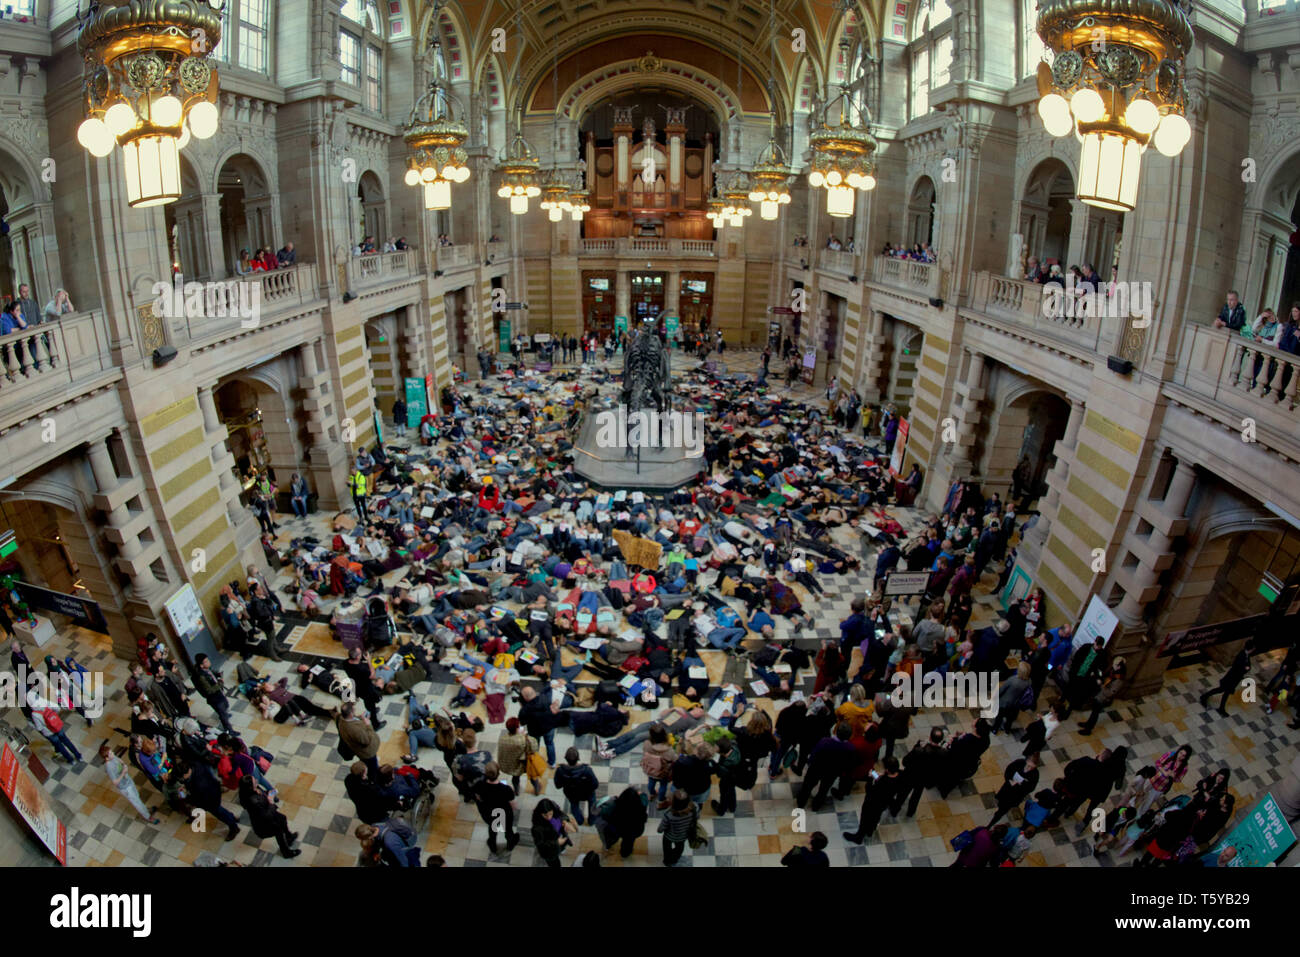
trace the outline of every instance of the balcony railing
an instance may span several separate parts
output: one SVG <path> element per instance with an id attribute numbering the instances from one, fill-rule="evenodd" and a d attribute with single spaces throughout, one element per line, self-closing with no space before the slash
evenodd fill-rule
<path id="1" fill-rule="evenodd" d="M 92 388 L 114 371 L 107 321 L 103 313 L 96 311 L 65 314 L 56 321 L 47 321 L 28 329 L 0 337 L 0 359 L 6 379 L 0 383 L 0 427 L 6 427 L 14 421 L 27 417 L 57 402 L 62 402 L 84 388 Z"/>
<path id="2" fill-rule="evenodd" d="M 1090 312 L 1067 302 L 1064 297 L 1045 297 L 1045 286 L 1030 282 L 1012 279 L 981 271 L 973 276 L 970 309 L 996 319 L 1013 322 L 1065 341 L 1087 351 L 1096 352 L 1100 341 L 1101 323 L 1110 301 L 1104 298 L 1101 305 Z M 909 263 L 913 266 L 928 266 L 921 263 Z"/>
<path id="3" fill-rule="evenodd" d="M 823 269 L 832 272 L 845 275 L 855 275 L 858 269 L 856 253 L 844 250 L 822 249 L 820 255 L 820 264 Z"/>
<path id="4" fill-rule="evenodd" d="M 677 257 L 712 257 L 715 253 L 715 243 L 711 240 L 695 240 L 671 238 L 666 239 L 656 238 L 618 237 L 614 238 L 595 238 L 583 239 L 580 249 L 582 255 L 593 256 L 614 257 L 655 255 Z"/>
<path id="5" fill-rule="evenodd" d="M 366 254 L 353 258 L 348 265 L 348 276 L 350 285 L 353 292 L 379 284 L 416 275 L 419 269 L 416 251 L 409 249 L 395 252 Z"/>
<path id="6" fill-rule="evenodd" d="M 936 298 L 942 296 L 943 272 L 938 264 L 883 256 L 875 256 L 873 264 L 872 279 L 874 283 Z"/>
<path id="7" fill-rule="evenodd" d="M 316 264 L 301 262 L 289 267 L 205 284 L 202 314 L 192 315 L 188 304 L 184 311 L 185 330 L 192 344 L 202 345 L 212 340 L 226 338 L 240 330 L 254 329 L 274 317 L 276 313 L 312 303 L 320 299 Z M 258 299 L 251 291 L 254 284 L 258 287 Z"/>
<path id="8" fill-rule="evenodd" d="M 475 245 L 471 244 L 436 246 L 435 260 L 436 268 L 445 272 L 472 266 L 478 262 Z"/>
<path id="9" fill-rule="evenodd" d="M 1227 330 L 1196 324 L 1183 329 L 1173 382 L 1191 392 L 1226 406 L 1231 413 L 1225 418 L 1239 428 L 1243 417 L 1253 418 L 1262 426 L 1284 434 L 1293 440 L 1300 440 L 1300 414 L 1296 411 L 1300 400 L 1300 357 Z"/>

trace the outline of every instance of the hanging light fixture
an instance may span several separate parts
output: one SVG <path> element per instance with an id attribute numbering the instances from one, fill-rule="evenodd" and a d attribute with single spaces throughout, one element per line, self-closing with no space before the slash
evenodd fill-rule
<path id="1" fill-rule="evenodd" d="M 79 16 L 78 47 L 84 61 L 85 119 L 77 130 L 77 140 L 91 154 L 102 159 L 121 145 L 129 205 L 141 208 L 173 202 L 181 195 L 179 152 L 192 138 L 207 139 L 216 132 L 219 116 L 215 103 L 218 90 L 217 73 L 208 56 L 221 37 L 221 4 L 184 0 L 165 3 L 129 0 L 115 4 L 91 4 L 85 18 Z"/>
<path id="2" fill-rule="evenodd" d="M 451 207 L 451 183 L 463 183 L 470 178 L 469 157 L 463 146 L 469 135 L 465 125 L 453 117 L 451 109 L 452 97 L 441 74 L 440 59 L 435 55 L 432 59 L 434 77 L 427 91 L 415 104 L 404 128 L 403 139 L 412 151 L 404 181 L 407 185 L 422 188 L 426 210 L 445 210 Z M 435 51 L 439 41 L 433 40 Z"/>
<path id="3" fill-rule="evenodd" d="M 1194 34 L 1184 9 L 1170 0 L 1044 0 L 1038 12 L 1037 31 L 1054 58 L 1038 65 L 1039 114 L 1048 133 L 1055 137 L 1074 132 L 1081 144 L 1077 197 L 1090 205 L 1125 213 L 1136 205 L 1141 155 L 1151 143 L 1165 156 L 1177 156 L 1190 140 L 1191 130 L 1186 118 L 1185 62 Z"/>
<path id="4" fill-rule="evenodd" d="M 750 189 L 748 181 L 743 172 L 737 171 L 732 177 L 728 185 L 722 192 L 723 206 L 721 210 L 721 218 L 726 219 L 733 228 L 743 227 L 745 219 L 752 215 L 752 210 L 748 204 Z"/>
<path id="5" fill-rule="evenodd" d="M 497 171 L 501 178 L 501 185 L 497 191 L 498 197 L 509 199 L 509 209 L 512 214 L 521 215 L 527 212 L 529 199 L 540 195 L 540 161 L 538 155 L 522 136 L 522 118 L 519 127 L 497 166 Z"/>
<path id="6" fill-rule="evenodd" d="M 539 205 L 543 209 L 548 211 L 548 217 L 551 222 L 560 222 L 569 202 L 570 187 L 568 183 L 557 170 L 552 170 L 547 181 L 541 186 L 540 191 L 543 198 Z"/>
<path id="7" fill-rule="evenodd" d="M 569 210 L 572 220 L 577 221 L 583 221 L 585 213 L 589 212 L 591 208 L 588 194 L 584 188 L 579 188 L 570 192 L 569 197 Z"/>
<path id="8" fill-rule="evenodd" d="M 713 228 L 718 229 L 722 229 L 728 218 L 728 214 L 725 211 L 727 207 L 723 200 L 719 198 L 715 187 L 714 195 L 707 204 L 706 213 L 712 224 Z"/>
<path id="9" fill-rule="evenodd" d="M 792 199 L 789 189 L 789 178 L 798 172 L 789 166 L 785 152 L 776 141 L 776 67 L 775 59 L 776 31 L 775 2 L 770 3 L 769 32 L 771 38 L 768 86 L 772 110 L 769 123 L 769 142 L 750 170 L 751 188 L 748 198 L 750 202 L 760 204 L 760 218 L 770 221 L 777 220 L 780 206 L 789 204 Z"/>
<path id="10" fill-rule="evenodd" d="M 856 204 L 856 193 L 873 190 L 876 185 L 874 154 L 878 143 L 870 131 L 870 117 L 863 102 L 860 106 L 852 96 L 847 73 L 851 43 L 847 32 L 840 42 L 840 56 L 847 67 L 837 95 L 829 98 L 820 114 L 818 126 L 809 134 L 810 161 L 809 186 L 826 189 L 826 208 L 829 215 L 839 218 L 852 217 Z"/>

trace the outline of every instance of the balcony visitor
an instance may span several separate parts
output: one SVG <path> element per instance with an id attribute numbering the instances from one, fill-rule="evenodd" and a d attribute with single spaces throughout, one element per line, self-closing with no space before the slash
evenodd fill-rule
<path id="1" fill-rule="evenodd" d="M 239 257 L 235 269 L 237 275 L 249 275 L 254 271 L 255 267 L 251 258 L 249 249 L 245 248 L 240 250 Z"/>
<path id="2" fill-rule="evenodd" d="M 64 315 L 73 313 L 75 310 L 65 289 L 59 288 L 52 299 L 46 305 L 44 311 L 45 321 L 57 321 Z"/>
<path id="3" fill-rule="evenodd" d="M 19 301 L 15 299 L 5 305 L 0 315 L 0 336 L 5 336 L 28 328 L 28 324 L 23 317 Z M 22 340 L 13 340 L 12 345 L 13 352 L 17 358 L 19 371 L 24 377 L 28 377 Z M 10 343 L 6 342 L 0 349 L 0 358 L 3 362 L 6 378 L 11 382 L 15 381 L 11 369 Z"/>
<path id="4" fill-rule="evenodd" d="M 296 264 L 296 251 L 293 241 L 289 241 L 277 252 L 277 259 L 280 266 L 283 267 Z"/>
<path id="5" fill-rule="evenodd" d="M 1247 321 L 1244 306 L 1240 303 L 1238 293 L 1234 290 L 1230 290 L 1227 294 L 1225 304 L 1212 324 L 1216 328 L 1226 328 L 1233 331 L 1240 331 Z"/>

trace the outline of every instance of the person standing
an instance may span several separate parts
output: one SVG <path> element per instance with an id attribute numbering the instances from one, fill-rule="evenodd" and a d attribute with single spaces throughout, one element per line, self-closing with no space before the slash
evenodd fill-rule
<path id="1" fill-rule="evenodd" d="M 161 819 L 155 816 L 145 805 L 140 796 L 136 785 L 129 773 L 126 763 L 113 752 L 109 744 L 106 740 L 100 747 L 98 753 L 105 766 L 106 774 L 116 790 L 124 797 L 144 820 L 153 825 L 161 824 Z"/>
<path id="2" fill-rule="evenodd" d="M 906 798 L 907 800 L 907 817 L 914 817 L 924 790 L 939 783 L 947 756 L 943 744 L 946 733 L 942 727 L 931 728 L 928 742 L 918 742 L 904 759 L 904 783 L 902 792 L 897 795 L 892 809 L 896 816 Z"/>
<path id="3" fill-rule="evenodd" d="M 344 701 L 338 712 L 335 723 L 342 744 L 359 760 L 365 764 L 372 779 L 378 779 L 380 767 L 377 758 L 380 745 L 380 739 L 365 717 L 356 715 L 354 702 Z"/>
<path id="4" fill-rule="evenodd" d="M 899 762 L 895 757 L 888 757 L 882 762 L 883 772 L 873 770 L 868 777 L 862 807 L 860 811 L 858 829 L 853 832 L 843 832 L 843 837 L 849 842 L 860 845 L 867 838 L 873 835 L 885 810 L 900 801 L 904 782 L 901 776 Z"/>
<path id="5" fill-rule="evenodd" d="M 1011 810 L 1021 804 L 1037 787 L 1039 779 L 1039 758 L 1037 752 L 1012 761 L 1004 771 L 1004 783 L 995 796 L 997 804 L 995 813 L 989 823 L 990 828 Z"/>
<path id="6" fill-rule="evenodd" d="M 699 809 L 687 793 L 679 789 L 673 791 L 669 809 L 665 811 L 660 821 L 658 830 L 662 835 L 664 866 L 674 866 L 680 859 L 687 843 L 694 837 L 699 817 Z"/>
<path id="7" fill-rule="evenodd" d="M 58 754 L 70 764 L 78 764 L 82 762 L 82 755 L 66 735 L 65 725 L 55 705 L 32 692 L 28 692 L 26 698 L 30 711 L 29 719 L 33 725 L 50 743 Z"/>
<path id="8" fill-rule="evenodd" d="M 565 764 L 557 768 L 554 775 L 554 785 L 563 792 L 569 805 L 568 809 L 580 827 L 585 821 L 583 810 L 585 805 L 587 811 L 586 818 L 594 818 L 596 798 L 599 782 L 595 773 L 589 765 L 581 763 L 578 749 L 570 746 L 565 753 Z"/>
<path id="9" fill-rule="evenodd" d="M 200 653 L 195 657 L 196 669 L 193 678 L 195 688 L 217 715 L 224 730 L 231 734 L 238 734 L 230 722 L 229 702 L 224 692 L 220 676 L 213 672 L 210 659 L 206 654 Z"/>
<path id="10" fill-rule="evenodd" d="M 392 412 L 394 420 L 394 434 L 396 438 L 401 438 L 405 437 L 407 429 L 407 405 L 400 395 L 393 403 Z"/>
<path id="11" fill-rule="evenodd" d="M 856 762 L 856 750 L 851 743 L 852 727 L 848 722 L 841 721 L 835 728 L 833 734 L 823 738 L 812 750 L 809 760 L 807 773 L 798 793 L 796 803 L 800 809 L 807 807 L 811 798 L 812 809 L 815 813 L 820 811 L 832 787 Z"/>
<path id="12" fill-rule="evenodd" d="M 576 830 L 576 825 L 571 819 L 567 818 L 557 804 L 549 799 L 543 797 L 533 810 L 531 830 L 535 848 L 548 867 L 560 868 L 560 854 L 572 844 L 569 834 Z"/>
<path id="13" fill-rule="evenodd" d="M 355 467 L 349 478 L 349 488 L 356 508 L 358 519 L 363 522 L 368 522 L 368 515 L 366 506 L 367 494 L 367 479 L 365 473 Z"/>
<path id="14" fill-rule="evenodd" d="M 291 859 L 303 853 L 291 846 L 298 838 L 297 833 L 290 832 L 288 820 L 251 774 L 239 778 L 238 793 L 240 805 L 248 813 L 253 832 L 260 838 L 274 837 L 284 858 Z"/>
<path id="15" fill-rule="evenodd" d="M 494 761 L 489 761 L 485 768 L 484 777 L 474 785 L 471 790 L 480 817 L 488 826 L 487 844 L 493 856 L 499 853 L 498 837 L 505 835 L 507 853 L 517 845 L 520 839 L 514 827 L 518 808 L 515 788 L 501 780 L 500 766 Z"/>
<path id="16" fill-rule="evenodd" d="M 238 817 L 225 809 L 221 802 L 222 788 L 220 781 L 210 764 L 202 760 L 194 764 L 183 764 L 171 772 L 176 778 L 188 804 L 213 815 L 228 828 L 224 841 L 232 841 L 241 831 L 238 822 Z"/>
<path id="17" fill-rule="evenodd" d="M 1201 695 L 1200 703 L 1203 708 L 1208 706 L 1209 699 L 1217 694 L 1221 695 L 1217 713 L 1221 716 L 1227 717 L 1226 702 L 1229 696 L 1233 694 L 1237 686 L 1250 670 L 1250 659 L 1254 652 L 1253 641 L 1248 640 L 1236 656 L 1216 687 Z"/>
<path id="18" fill-rule="evenodd" d="M 30 285 L 23 282 L 19 287 L 17 299 L 21 309 L 23 317 L 29 327 L 34 327 L 43 323 L 43 314 L 32 293 Z M 36 346 L 38 336 L 34 333 L 28 340 L 28 351 L 36 372 L 41 370 L 40 354 Z M 43 342 L 46 355 L 50 357 L 52 365 L 54 361 L 49 349 L 49 336 L 47 331 L 41 337 Z"/>

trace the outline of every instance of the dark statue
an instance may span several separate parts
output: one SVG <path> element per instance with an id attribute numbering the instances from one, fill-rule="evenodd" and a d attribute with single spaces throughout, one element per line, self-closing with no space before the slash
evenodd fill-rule
<path id="1" fill-rule="evenodd" d="M 658 333 L 656 319 L 648 318 L 642 322 L 625 350 L 623 370 L 623 383 L 619 402 L 625 407 L 630 422 L 635 413 L 643 411 L 663 414 L 669 411 L 670 397 L 670 378 L 669 355 Z"/>

